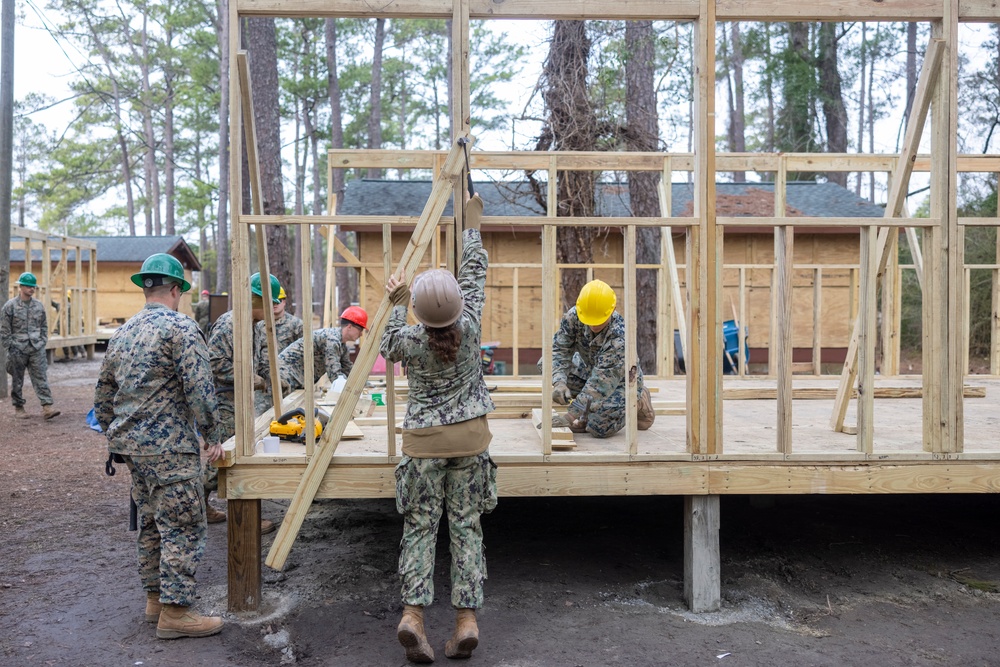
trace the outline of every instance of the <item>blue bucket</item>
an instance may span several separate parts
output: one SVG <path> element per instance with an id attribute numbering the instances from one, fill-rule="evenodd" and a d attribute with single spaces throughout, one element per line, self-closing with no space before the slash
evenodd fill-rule
<path id="1" fill-rule="evenodd" d="M 735 320 L 723 321 L 722 327 L 725 355 L 723 359 L 723 370 L 725 374 L 734 374 L 738 373 L 739 357 L 739 328 Z M 674 339 L 675 353 L 681 373 L 685 371 L 685 364 L 680 340 L 680 331 L 674 330 Z M 743 364 L 747 363 L 749 358 L 749 347 L 747 343 L 748 335 L 748 329 L 744 326 L 744 353 Z M 736 365 L 730 363 L 730 358 Z"/>

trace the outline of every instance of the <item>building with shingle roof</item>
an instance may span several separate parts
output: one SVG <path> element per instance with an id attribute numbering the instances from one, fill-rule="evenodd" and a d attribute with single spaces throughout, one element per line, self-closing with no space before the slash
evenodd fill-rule
<path id="1" fill-rule="evenodd" d="M 794 257 L 795 267 L 794 308 L 808 309 L 808 315 L 793 315 L 793 343 L 796 361 L 810 360 L 813 343 L 812 288 L 818 270 L 823 286 L 821 322 L 822 355 L 825 363 L 842 360 L 850 335 L 850 315 L 857 301 L 853 293 L 859 249 L 859 228 L 829 227 L 801 228 L 795 235 Z M 516 326 L 522 372 L 540 355 L 541 311 L 541 228 L 483 225 L 483 243 L 490 255 L 491 269 L 487 279 L 487 303 L 483 324 L 483 341 L 501 341 L 496 359 L 508 360 Z M 773 227 L 742 227 L 724 234 L 724 311 L 735 319 L 742 281 L 752 362 L 766 363 L 770 324 L 770 283 L 774 252 Z M 348 183 L 339 212 L 344 215 L 382 215 L 419 216 L 432 191 L 431 181 L 362 179 Z M 785 217 L 882 217 L 885 209 L 834 183 L 795 181 L 787 183 Z M 545 203 L 534 192 L 527 181 L 483 181 L 475 184 L 475 190 L 483 199 L 485 216 L 545 216 Z M 717 183 L 716 210 L 718 216 L 774 217 L 774 188 L 772 183 Z M 382 295 L 374 286 L 382 279 L 382 230 L 345 226 L 358 234 L 358 259 L 371 279 L 361 281 L 361 302 L 367 309 L 377 308 Z M 595 241 L 593 274 L 620 290 L 622 285 L 623 243 L 620 229 L 610 228 Z M 599 182 L 596 186 L 595 216 L 631 216 L 628 182 Z M 671 184 L 671 216 L 692 217 L 693 185 L 686 183 Z M 673 229 L 673 240 L 682 286 L 684 282 L 685 230 Z M 410 235 L 398 227 L 393 236 L 394 257 L 400 257 Z M 517 271 L 517 308 L 514 304 L 514 267 Z M 452 216 L 451 201 L 442 215 Z M 639 295 L 640 302 L 656 304 Z"/>
<path id="2" fill-rule="evenodd" d="M 181 236 L 81 236 L 76 238 L 95 243 L 99 269 L 97 273 L 97 316 L 99 324 L 122 323 L 141 309 L 144 304 L 143 292 L 130 282 L 131 275 L 139 271 L 144 260 L 154 253 L 167 253 L 178 259 L 184 268 L 186 279 L 190 281 L 193 271 L 201 271 L 201 264 L 193 250 Z M 15 275 L 24 269 L 25 251 L 23 247 L 15 247 L 20 243 L 16 227 L 12 230 L 11 273 Z M 42 258 L 42 252 L 36 240 L 32 249 L 33 270 L 37 270 Z M 81 253 L 82 270 L 88 271 L 91 259 L 89 250 L 83 249 Z M 51 261 L 55 264 L 62 260 L 61 250 L 55 249 L 50 252 Z M 191 315 L 191 302 L 187 299 L 181 299 L 181 311 Z M 72 268 L 76 262 L 76 249 L 68 249 L 67 260 Z"/>

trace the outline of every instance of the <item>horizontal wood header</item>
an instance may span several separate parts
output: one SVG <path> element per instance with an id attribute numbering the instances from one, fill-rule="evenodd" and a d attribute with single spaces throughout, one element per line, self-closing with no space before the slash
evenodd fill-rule
<path id="1" fill-rule="evenodd" d="M 789 0 L 716 0 L 716 21 L 931 21 L 943 18 L 945 0 L 864 0 L 852 2 L 833 0 L 805 3 Z M 536 20 L 573 19 L 621 19 L 696 20 L 700 14 L 699 0 L 618 0 L 614 2 L 591 0 L 469 0 L 469 19 L 532 19 Z M 379 3 L 357 0 L 236 0 L 240 16 L 316 17 L 452 18 L 455 6 L 453 0 L 390 0 Z M 984 22 L 1000 20 L 1000 4 L 992 0 L 960 0 L 959 5 L 959 21 Z"/>

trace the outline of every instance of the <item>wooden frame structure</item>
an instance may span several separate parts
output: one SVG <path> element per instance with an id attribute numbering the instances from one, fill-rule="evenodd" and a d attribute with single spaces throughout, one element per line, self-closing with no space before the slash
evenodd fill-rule
<path id="1" fill-rule="evenodd" d="M 49 335 L 46 347 L 51 358 L 54 350 L 76 346 L 85 346 L 88 359 L 92 359 L 97 338 L 97 246 L 95 242 L 67 236 L 60 236 L 23 228 L 13 228 L 10 250 L 22 250 L 24 254 L 23 271 L 34 273 L 39 283 L 34 297 L 46 305 Z M 11 297 L 18 292 L 14 283 L 16 276 L 11 277 Z M 67 296 L 73 307 L 67 310 Z M 35 253 L 41 254 L 36 260 Z"/>
<path id="2" fill-rule="evenodd" d="M 627 402 L 624 432 L 604 443 L 587 443 L 581 452 L 554 452 L 551 423 L 543 419 L 538 447 L 504 453 L 498 444 L 524 440 L 500 431 L 517 420 L 498 420 L 494 446 L 501 495 L 685 495 L 685 596 L 694 611 L 712 610 L 720 605 L 718 526 L 720 494 L 995 492 L 1000 490 L 1000 450 L 965 449 L 964 312 L 965 269 L 961 252 L 961 225 L 998 223 L 957 219 L 957 31 L 959 21 L 1000 21 L 1000 7 L 990 0 L 889 0 L 859 4 L 790 2 L 786 0 L 641 0 L 625 3 L 560 0 L 542 4 L 527 0 L 395 0 L 377 7 L 355 0 L 237 0 L 229 5 L 231 25 L 244 16 L 434 17 L 452 19 L 455 139 L 469 136 L 468 20 L 472 19 L 670 19 L 694 21 L 694 153 L 686 157 L 657 154 L 474 154 L 474 169 L 490 159 L 550 172 L 547 218 L 503 218 L 503 225 L 542 225 L 543 312 L 557 313 L 556 230 L 565 225 L 622 227 L 625 240 L 622 310 L 627 322 L 626 366 L 636 364 L 635 228 L 641 226 L 687 229 L 687 295 L 684 309 L 688 366 L 677 407 L 684 422 L 667 431 L 637 433 L 635 399 Z M 902 152 L 897 156 L 829 155 L 786 156 L 717 154 L 714 147 L 716 22 L 737 20 L 930 21 L 932 33 L 913 116 Z M 237 30 L 231 30 L 231 61 L 240 73 L 231 77 L 232 165 L 241 162 L 241 133 L 246 125 L 254 215 L 233 209 L 233 268 L 237 405 L 235 455 L 219 489 L 230 499 L 229 546 L 229 603 L 232 610 L 256 609 L 260 599 L 261 568 L 258 523 L 260 498 L 291 498 L 291 504 L 267 556 L 268 566 L 282 567 L 314 497 L 391 497 L 394 492 L 393 468 L 397 460 L 393 387 L 381 426 L 370 422 L 364 436 L 376 444 L 355 449 L 341 442 L 363 390 L 390 307 L 385 298 L 370 323 L 370 332 L 320 442 L 307 442 L 301 452 L 255 457 L 252 443 L 265 418 L 254 424 L 250 367 L 251 321 L 248 285 L 250 229 L 256 225 L 261 271 L 268 271 L 261 227 L 269 224 L 332 225 L 348 221 L 331 216 L 261 216 L 251 97 Z M 794 387 L 791 375 L 790 288 L 793 229 L 817 225 L 861 227 L 862 244 L 855 354 L 848 357 L 831 430 L 816 410 L 798 401 L 807 387 Z M 775 363 L 768 395 L 773 396 L 773 418 L 757 451 L 744 448 L 746 423 L 733 436 L 723 428 L 742 400 L 729 401 L 722 381 L 722 230 L 743 225 L 768 226 L 776 230 L 773 324 Z M 878 448 L 874 439 L 874 363 L 875 280 L 885 266 L 890 228 L 923 227 L 924 356 L 918 408 Z M 811 170 L 892 171 L 890 202 L 885 218 L 817 219 L 776 217 L 724 218 L 715 211 L 715 172 L 757 169 L 781 172 L 798 167 L 797 159 Z M 556 172 L 561 169 L 662 171 L 690 170 L 695 189 L 693 218 L 555 218 Z M 419 219 L 356 217 L 350 224 L 380 226 L 386 237 L 394 226 L 413 226 L 411 242 L 398 259 L 387 245 L 383 269 L 411 277 L 442 228 L 444 262 L 453 268 L 462 225 L 460 205 L 453 219 L 440 218 L 447 199 L 462 188 L 464 161 L 458 143 L 438 157 L 433 191 Z M 923 159 L 931 179 L 931 216 L 920 220 L 899 217 L 910 172 L 921 162 L 915 152 L 929 107 L 931 154 Z M 525 393 L 514 402 L 550 412 L 551 352 L 544 343 L 545 375 L 531 387 L 497 387 Z M 857 392 L 857 434 L 846 449 L 841 407 Z M 310 381 L 303 394 L 284 398 L 276 385 L 273 391 L 277 410 L 302 400 L 310 412 L 315 399 Z M 365 160 L 407 161 L 412 155 L 384 151 Z M 542 340 L 551 341 L 556 319 L 544 318 Z M 241 170 L 232 169 L 230 192 L 241 192 Z M 983 171 L 1000 171 L 992 157 L 983 159 Z M 273 322 L 268 317 L 271 359 L 274 368 Z M 813 448 L 820 438 L 832 444 L 826 450 Z M 628 389 L 635 389 L 635 374 L 627 374 Z M 823 438 L 814 437 L 816 423 L 822 423 Z M 792 436 L 810 428 L 801 443 Z"/>

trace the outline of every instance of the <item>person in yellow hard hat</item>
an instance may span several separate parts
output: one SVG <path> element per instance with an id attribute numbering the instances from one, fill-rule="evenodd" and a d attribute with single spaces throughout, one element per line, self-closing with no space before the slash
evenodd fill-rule
<path id="1" fill-rule="evenodd" d="M 587 432 L 599 438 L 608 437 L 618 432 L 625 424 L 625 329 L 623 317 L 615 311 L 616 295 L 608 284 L 600 280 L 592 280 L 581 289 L 576 304 L 565 313 L 553 341 L 552 397 L 554 402 L 568 406 L 567 414 L 554 417 L 553 426 L 568 427 L 575 432 Z M 644 387 L 642 371 L 637 362 L 638 414 L 638 428 L 643 431 L 652 425 L 654 417 L 649 390 Z"/>

